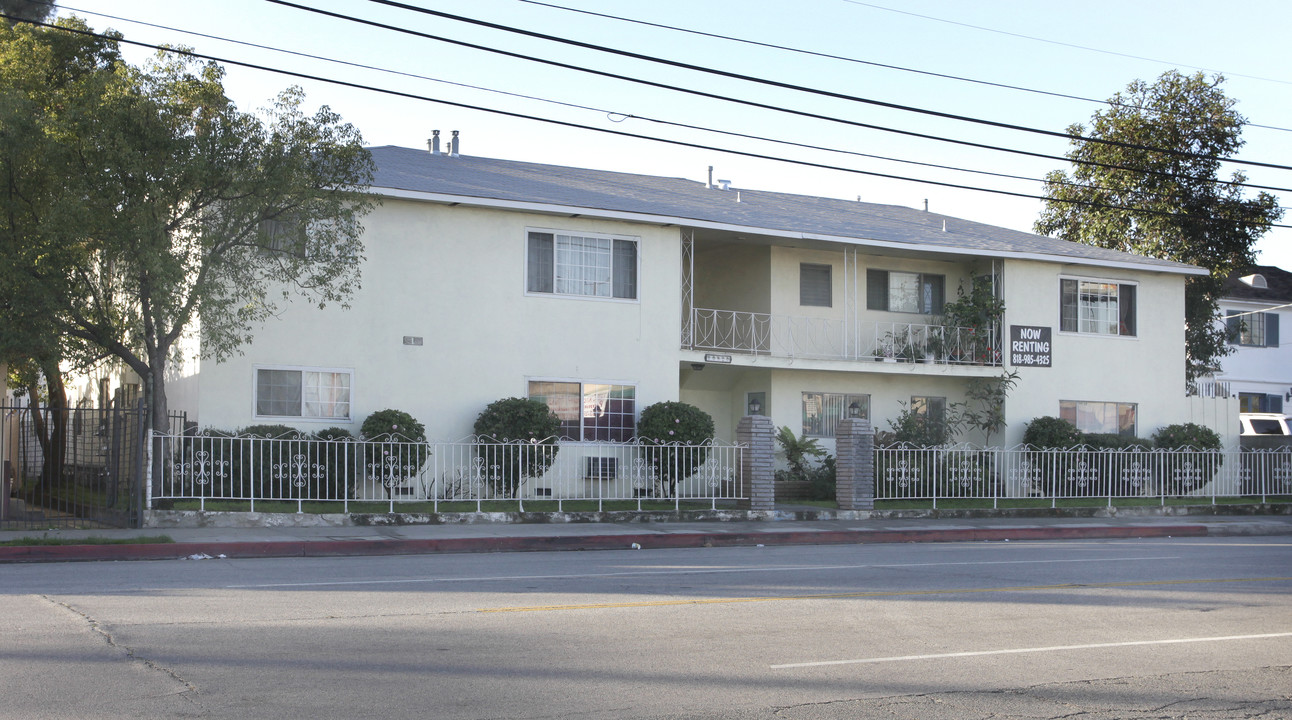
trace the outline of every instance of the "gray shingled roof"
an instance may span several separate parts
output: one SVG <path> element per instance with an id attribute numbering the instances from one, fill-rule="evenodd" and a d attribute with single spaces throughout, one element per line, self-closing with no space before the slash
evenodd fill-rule
<path id="1" fill-rule="evenodd" d="M 725 192 L 691 180 L 464 156 L 433 155 L 427 151 L 391 146 L 370 148 L 377 167 L 373 191 L 386 189 L 439 194 L 474 199 L 539 203 L 590 211 L 611 211 L 786 232 L 908 245 L 917 250 L 926 245 L 931 250 L 959 249 L 977 254 L 1054 256 L 1055 260 L 1089 264 L 1140 265 L 1148 269 L 1175 272 L 1193 272 L 1193 266 L 1049 238 L 904 207 L 736 188 Z"/>
<path id="2" fill-rule="evenodd" d="M 1292 301 L 1292 273 L 1277 267 L 1256 265 L 1234 273 L 1226 280 L 1223 297 L 1236 299 L 1283 303 Z M 1242 282 L 1240 278 L 1253 274 L 1261 274 L 1266 280 L 1268 288 L 1256 288 Z"/>

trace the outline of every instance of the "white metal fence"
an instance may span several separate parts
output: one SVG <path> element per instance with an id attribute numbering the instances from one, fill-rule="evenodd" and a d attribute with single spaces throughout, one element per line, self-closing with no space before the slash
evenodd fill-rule
<path id="1" fill-rule="evenodd" d="M 696 308 L 692 312 L 691 334 L 688 346 L 698 349 L 787 357 L 952 364 L 1000 365 L 1002 360 L 1001 348 L 994 332 L 980 333 L 971 328 L 911 323 L 865 322 L 850 320 Z"/>
<path id="2" fill-rule="evenodd" d="M 931 448 L 898 445 L 875 450 L 876 499 L 913 499 L 937 501 L 951 499 L 984 499 L 993 500 L 1042 499 L 1054 506 L 1060 500 L 1072 498 L 1099 498 L 1111 503 L 1118 498 L 1154 498 L 1164 505 L 1168 498 L 1187 497 L 1215 501 L 1219 498 L 1259 498 L 1292 495 L 1292 449 L 1225 451 L 1182 449 L 1091 449 L 977 448 L 965 445 Z"/>
<path id="3" fill-rule="evenodd" d="M 457 442 L 407 442 L 391 440 L 323 440 L 304 435 L 269 437 L 210 435 L 155 435 L 154 452 L 162 453 L 162 479 L 153 482 L 150 500 L 197 500 L 200 510 L 212 499 L 250 502 L 291 501 L 300 509 L 305 501 L 339 501 L 346 512 L 352 502 L 383 502 L 392 513 L 399 504 L 428 504 L 434 513 L 444 503 L 474 503 L 478 511 L 487 500 L 515 500 L 522 511 L 526 500 L 555 500 L 559 511 L 565 501 L 611 501 L 669 501 L 678 507 L 684 502 L 707 501 L 712 508 L 720 501 L 744 499 L 746 491 L 740 473 L 743 446 L 712 441 L 700 445 L 596 442 L 526 443 L 473 438 Z"/>

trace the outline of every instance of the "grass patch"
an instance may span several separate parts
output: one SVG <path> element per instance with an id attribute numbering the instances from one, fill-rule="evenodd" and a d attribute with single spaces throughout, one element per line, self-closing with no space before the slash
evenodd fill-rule
<path id="1" fill-rule="evenodd" d="M 111 545 L 134 544 L 164 544 L 175 543 L 171 537 L 164 535 L 156 536 L 142 536 L 126 538 L 109 538 L 94 536 L 78 538 L 26 537 L 5 541 L 0 541 L 0 546 L 52 546 L 75 545 Z"/>

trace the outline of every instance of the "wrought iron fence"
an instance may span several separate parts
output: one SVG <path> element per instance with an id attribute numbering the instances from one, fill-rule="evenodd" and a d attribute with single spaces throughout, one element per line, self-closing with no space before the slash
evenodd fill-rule
<path id="1" fill-rule="evenodd" d="M 1049 501 L 1052 507 L 1065 498 L 1105 498 L 1110 505 L 1118 498 L 1154 498 L 1164 505 L 1168 498 L 1205 498 L 1214 503 L 1220 498 L 1267 498 L 1292 496 L 1292 448 L 1217 451 L 1186 448 L 1172 450 L 1135 448 L 1121 449 L 1039 449 L 1023 446 L 1008 448 L 981 448 L 965 445 L 930 448 L 900 444 L 875 450 L 876 498 L 932 500 L 935 507 L 939 500 L 962 499 L 992 500 L 994 505 L 1003 500 L 1036 499 Z"/>
<path id="2" fill-rule="evenodd" d="M 340 511 L 349 512 L 351 503 L 384 503 L 392 513 L 398 505 L 415 503 L 439 512 L 443 503 L 473 503 L 478 511 L 487 500 L 514 500 L 523 511 L 525 501 L 555 500 L 559 512 L 566 501 L 595 501 L 599 510 L 605 501 L 668 501 L 679 507 L 682 502 L 706 501 L 714 508 L 718 502 L 745 498 L 745 490 L 739 471 L 744 446 L 711 441 L 700 445 L 596 442 L 504 442 L 482 437 L 455 442 L 409 442 L 394 438 L 326 440 L 299 433 L 275 438 L 210 433 L 158 436 L 158 446 L 164 457 L 161 483 L 155 482 L 150 500 L 196 500 L 200 510 L 211 500 L 247 501 L 252 508 L 266 501 L 290 501 L 300 510 L 307 501 L 340 501 Z"/>
<path id="3" fill-rule="evenodd" d="M 137 527 L 143 499 L 143 446 L 147 413 L 142 405 L 130 408 L 33 408 L 23 405 L 0 406 L 0 454 L 4 459 L 4 472 L 0 498 L 0 528 L 13 529 Z M 182 431 L 185 415 L 173 412 L 171 420 L 176 433 Z"/>
<path id="4" fill-rule="evenodd" d="M 692 312 L 688 348 L 787 357 L 951 364 L 1000 365 L 1003 359 L 996 332 L 978 332 L 971 328 L 911 323 L 846 321 L 842 319 L 793 316 L 696 308 Z"/>

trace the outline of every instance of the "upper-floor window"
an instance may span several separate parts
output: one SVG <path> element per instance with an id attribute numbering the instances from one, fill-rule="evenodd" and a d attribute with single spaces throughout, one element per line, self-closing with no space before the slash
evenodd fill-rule
<path id="1" fill-rule="evenodd" d="M 257 368 L 255 386 L 255 414 L 259 417 L 291 417 L 342 420 L 348 420 L 350 416 L 352 371 L 302 368 Z"/>
<path id="2" fill-rule="evenodd" d="M 560 439 L 569 440 L 625 442 L 635 436 L 635 385 L 570 381 L 529 381 L 528 396 L 547 405 L 560 420 Z"/>
<path id="3" fill-rule="evenodd" d="M 832 270 L 831 265 L 806 263 L 800 263 L 800 305 L 805 306 L 832 307 Z"/>
<path id="4" fill-rule="evenodd" d="M 598 298 L 637 299 L 638 243 L 636 239 L 597 235 L 531 231 L 528 235 L 526 288 L 528 292 Z"/>
<path id="5" fill-rule="evenodd" d="M 1284 396 L 1274 394 L 1239 392 L 1239 413 L 1283 413 Z"/>
<path id="6" fill-rule="evenodd" d="M 1136 285 L 1066 278 L 1060 281 L 1060 331 L 1109 335 L 1136 336 Z"/>
<path id="7" fill-rule="evenodd" d="M 870 396 L 866 394 L 854 394 L 811 392 L 802 392 L 802 435 L 818 437 L 835 437 L 838 423 L 845 418 L 854 417 L 869 419 L 870 413 Z"/>
<path id="8" fill-rule="evenodd" d="M 1243 346 L 1264 347 L 1279 347 L 1279 315 L 1275 313 L 1226 311 L 1226 325 L 1231 343 Z"/>
<path id="9" fill-rule="evenodd" d="M 1060 401 L 1060 418 L 1069 422 L 1081 432 L 1103 434 L 1115 434 L 1132 437 L 1136 436 L 1137 405 L 1132 403 L 1076 401 Z"/>
<path id="10" fill-rule="evenodd" d="M 871 310 L 925 314 L 941 314 L 945 300 L 945 276 L 932 274 L 867 269 L 867 308 Z"/>

